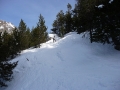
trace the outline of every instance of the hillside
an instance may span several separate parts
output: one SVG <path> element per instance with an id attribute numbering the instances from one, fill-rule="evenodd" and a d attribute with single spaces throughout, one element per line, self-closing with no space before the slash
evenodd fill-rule
<path id="1" fill-rule="evenodd" d="M 14 73 L 14 79 L 9 83 L 8 81 L 8 86 L 7 88 L 3 88 L 3 90 L 120 90 L 120 52 L 113 49 L 114 48 L 110 45 L 105 45 L 97 43 L 92 43 L 92 45 L 89 41 L 89 38 L 82 38 L 83 34 L 79 35 L 73 32 L 68 34 L 63 38 L 61 39 L 57 39 L 57 42 L 53 43 L 52 40 L 42 44 L 41 48 L 31 49 L 24 50 L 21 54 L 21 55 L 14 59 L 13 61 L 19 61 L 19 65 L 15 68 Z"/>

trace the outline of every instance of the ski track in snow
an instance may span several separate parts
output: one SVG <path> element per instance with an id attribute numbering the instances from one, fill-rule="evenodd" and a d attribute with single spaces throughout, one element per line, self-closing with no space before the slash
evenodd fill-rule
<path id="1" fill-rule="evenodd" d="M 57 54 L 58 58 L 62 61 L 64 61 L 63 57 L 61 55 L 61 51 L 58 51 Z"/>
<path id="2" fill-rule="evenodd" d="M 90 44 L 88 39 L 86 38 L 82 38 L 81 39 L 82 35 L 78 35 L 75 33 L 70 33 L 65 36 L 65 37 L 61 39 L 57 39 L 57 42 L 53 43 L 52 40 L 42 44 L 41 48 L 24 50 L 21 54 L 21 55 L 14 59 L 13 61 L 19 61 L 18 66 L 15 68 L 14 73 L 14 79 L 9 83 L 8 81 L 8 86 L 7 88 L 3 88 L 0 90 L 120 90 L 120 59 L 119 61 L 120 56 L 120 52 L 113 49 L 113 47 L 109 45 L 104 46 L 101 44 L 96 43 Z"/>

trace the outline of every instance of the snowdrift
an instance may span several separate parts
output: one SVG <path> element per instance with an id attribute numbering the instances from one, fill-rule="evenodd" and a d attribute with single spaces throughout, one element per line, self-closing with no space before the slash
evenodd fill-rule
<path id="1" fill-rule="evenodd" d="M 86 38 L 82 38 L 83 34 L 79 35 L 74 32 L 68 34 L 63 38 L 58 40 L 54 44 L 52 40 L 42 44 L 41 48 L 31 49 L 24 50 L 21 54 L 21 55 L 14 59 L 13 61 L 19 61 L 18 65 L 14 70 L 14 79 L 9 83 L 8 81 L 8 87 L 6 88 L 1 88 L 4 90 L 120 90 L 120 52 L 113 49 L 114 48 L 110 45 L 105 45 L 97 43 L 90 43 L 89 38 L 85 37 Z"/>

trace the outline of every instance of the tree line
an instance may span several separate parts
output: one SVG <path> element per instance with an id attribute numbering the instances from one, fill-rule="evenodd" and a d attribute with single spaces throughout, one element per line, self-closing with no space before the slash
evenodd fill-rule
<path id="1" fill-rule="evenodd" d="M 31 47 L 35 48 L 40 47 L 40 44 L 46 42 L 48 39 L 47 26 L 46 28 L 44 17 L 40 14 L 38 22 L 36 26 L 37 27 L 32 28 L 32 30 L 29 29 L 29 26 L 28 28 L 26 24 L 21 18 L 21 20 L 18 27 L 15 28 L 12 32 L 13 33 L 9 33 L 5 31 L 6 32 L 1 32 L 0 35 L 0 84 L 1 88 L 3 86 L 8 86 L 4 83 L 7 81 L 9 81 L 13 78 L 12 76 L 13 72 L 12 70 L 17 66 L 18 62 L 19 61 L 11 63 L 10 60 L 14 58 L 23 50 Z"/>
<path id="2" fill-rule="evenodd" d="M 74 31 L 78 32 L 78 34 L 85 32 L 89 32 L 90 38 L 90 42 L 97 42 L 105 44 L 105 43 L 112 44 L 114 45 L 115 49 L 120 50 L 120 10 L 120 1 L 118 0 L 76 0 L 76 3 L 74 8 L 72 10 L 72 6 L 68 3 L 67 7 L 67 11 L 64 13 L 62 9 L 56 16 L 56 19 L 54 21 L 52 25 L 54 27 L 50 30 L 53 32 L 57 34 L 62 37 L 67 33 L 70 32 Z"/>

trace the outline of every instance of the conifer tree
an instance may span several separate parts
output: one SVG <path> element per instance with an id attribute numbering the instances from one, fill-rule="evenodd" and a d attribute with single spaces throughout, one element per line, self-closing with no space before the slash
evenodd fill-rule
<path id="1" fill-rule="evenodd" d="M 68 33 L 72 31 L 72 7 L 68 2 L 67 9 L 69 10 L 66 11 L 65 18 L 65 33 Z"/>
<path id="2" fill-rule="evenodd" d="M 29 48 L 30 48 L 31 44 L 31 32 L 29 27 L 28 26 L 26 33 L 26 47 Z"/>
<path id="3" fill-rule="evenodd" d="M 59 31 L 58 26 L 57 20 L 54 20 L 52 26 L 54 27 L 51 29 L 53 33 L 58 34 Z"/>
<path id="4" fill-rule="evenodd" d="M 46 27 L 44 18 L 40 13 L 38 24 L 37 22 L 37 27 L 36 27 L 39 31 L 39 35 L 40 43 L 42 43 L 46 42 L 48 38 L 47 27 Z"/>
<path id="5" fill-rule="evenodd" d="M 65 16 L 62 10 L 56 15 L 56 20 L 54 20 L 53 25 L 53 29 L 50 29 L 55 32 L 58 36 L 63 37 L 66 31 L 65 30 Z"/>
<path id="6" fill-rule="evenodd" d="M 10 80 L 14 77 L 12 77 L 13 71 L 12 71 L 16 66 L 18 62 L 15 62 L 11 63 L 9 57 L 10 57 L 12 53 L 11 53 L 14 48 L 13 49 L 12 42 L 12 35 L 7 33 L 6 31 L 2 34 L 1 32 L 0 35 L 0 85 L 1 87 L 6 86 L 7 86 L 6 83 L 6 81 L 12 81 Z"/>
<path id="7" fill-rule="evenodd" d="M 28 48 L 27 43 L 27 38 L 26 34 L 27 26 L 25 22 L 21 19 L 21 20 L 18 27 L 20 38 L 20 49 L 22 50 Z"/>
<path id="8" fill-rule="evenodd" d="M 36 47 L 40 47 L 40 44 L 46 42 L 48 39 L 47 27 L 46 27 L 44 18 L 40 13 L 39 20 L 36 27 L 32 29 L 31 33 L 31 37 L 32 45 L 33 46 L 36 48 Z"/>
<path id="9" fill-rule="evenodd" d="M 120 24 L 119 25 L 120 19 L 120 10 L 119 12 L 120 7 L 119 9 L 120 2 L 119 0 L 115 0 L 110 2 L 110 0 L 107 0 L 102 2 L 103 6 L 102 8 L 95 7 L 96 12 L 95 14 L 96 18 L 94 20 L 96 24 L 95 23 L 96 27 L 95 25 L 96 30 L 95 28 L 93 35 L 94 39 L 94 41 L 97 41 L 103 43 L 113 43 L 115 46 L 115 48 L 120 50 L 120 28 L 119 30 Z M 101 3 L 97 4 L 100 5 L 100 4 Z"/>
<path id="10" fill-rule="evenodd" d="M 34 48 L 41 47 L 39 46 L 40 42 L 40 37 L 39 39 L 40 35 L 40 32 L 38 28 L 34 28 L 31 32 L 31 38 L 32 46 L 36 47 Z"/>
<path id="11" fill-rule="evenodd" d="M 12 38 L 13 38 L 12 41 L 13 42 L 12 45 L 14 49 L 12 50 L 13 52 L 13 56 L 12 56 L 13 58 L 15 54 L 16 55 L 21 52 L 20 46 L 21 48 L 20 44 L 21 46 L 20 41 L 21 39 L 19 31 L 16 27 L 13 31 Z"/>

